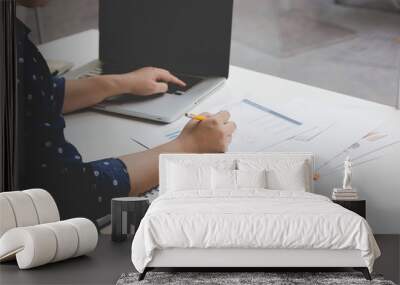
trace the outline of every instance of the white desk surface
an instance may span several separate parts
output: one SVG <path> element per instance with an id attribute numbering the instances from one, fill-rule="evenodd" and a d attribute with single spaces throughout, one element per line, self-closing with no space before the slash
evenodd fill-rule
<path id="1" fill-rule="evenodd" d="M 284 103 L 294 98 L 302 97 L 308 100 L 323 100 L 327 108 L 345 108 L 349 106 L 356 106 L 365 110 L 378 111 L 383 115 L 389 112 L 397 113 L 395 120 L 399 121 L 400 129 L 400 111 L 396 111 L 390 107 L 295 82 L 256 72 L 231 65 L 229 78 L 224 87 L 202 102 L 195 110 L 204 111 L 215 102 L 221 102 L 228 96 L 239 99 L 244 97 L 257 98 L 274 105 Z M 127 117 L 112 115 L 89 110 L 86 110 L 65 116 L 66 120 L 66 138 L 76 146 L 81 153 L 83 158 L 88 161 L 113 156 L 117 156 L 143 150 L 143 147 L 133 142 L 130 138 L 134 136 L 138 137 L 137 131 L 156 132 L 160 125 Z M 384 157 L 369 163 L 357 167 L 355 176 L 356 184 L 363 196 L 367 201 L 367 218 L 376 233 L 400 233 L 400 180 L 399 176 L 400 162 L 400 146 L 395 146 L 387 149 Z M 39 48 L 48 59 L 56 59 L 69 61 L 74 63 L 76 68 L 98 58 L 98 30 L 90 30 L 72 36 L 66 37 L 44 45 Z M 317 183 L 316 192 L 330 196 L 333 186 L 337 187 L 341 180 L 341 173 L 325 179 Z M 337 140 L 341 137 L 334 137 L 333 140 Z"/>

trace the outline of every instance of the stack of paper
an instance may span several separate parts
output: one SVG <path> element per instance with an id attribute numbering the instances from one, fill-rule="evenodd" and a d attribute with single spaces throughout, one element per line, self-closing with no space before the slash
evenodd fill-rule
<path id="1" fill-rule="evenodd" d="M 358 192 L 357 193 L 356 189 L 341 189 L 335 188 L 333 191 L 332 195 L 332 199 L 335 200 L 357 200 L 359 199 Z"/>

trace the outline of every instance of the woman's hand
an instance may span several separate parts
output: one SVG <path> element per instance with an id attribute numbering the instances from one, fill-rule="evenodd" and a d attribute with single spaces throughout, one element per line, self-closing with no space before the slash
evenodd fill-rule
<path id="1" fill-rule="evenodd" d="M 66 113 L 95 105 L 112 96 L 129 93 L 130 94 L 145 96 L 166 92 L 169 88 L 167 83 L 171 83 L 185 87 L 186 84 L 166 70 L 158 68 L 149 67 L 145 67 L 132 72 L 120 75 L 103 75 L 90 78 L 75 80 L 68 80 L 66 86 L 65 96 L 63 108 L 63 112 Z"/>
<path id="2" fill-rule="evenodd" d="M 236 124 L 230 120 L 230 113 L 226 111 L 222 111 L 214 115 L 211 115 L 206 113 L 200 114 L 207 117 L 207 119 L 200 121 L 193 119 L 188 122 L 176 140 L 181 144 L 184 151 L 194 153 L 217 153 L 226 151 L 232 139 L 232 135 L 236 128 Z"/>
<path id="3" fill-rule="evenodd" d="M 215 115 L 211 115 L 206 113 L 201 114 L 207 117 L 204 121 L 198 121 L 193 119 L 188 122 L 177 139 L 149 150 L 127 155 L 120 157 L 127 167 L 131 185 L 131 189 L 130 196 L 134 196 L 149 190 L 159 183 L 158 176 L 159 155 L 163 153 L 218 153 L 226 151 L 232 139 L 232 135 L 236 128 L 235 122 L 229 121 L 231 115 L 225 111 L 221 111 Z"/>
<path id="4" fill-rule="evenodd" d="M 168 89 L 168 83 L 172 83 L 181 86 L 187 85 L 182 81 L 173 75 L 168 71 L 164 69 L 151 67 L 145 67 L 132 72 L 121 75 L 120 80 L 121 87 L 124 93 L 128 93 L 136 95 L 145 96 L 161 93 L 165 93 Z"/>

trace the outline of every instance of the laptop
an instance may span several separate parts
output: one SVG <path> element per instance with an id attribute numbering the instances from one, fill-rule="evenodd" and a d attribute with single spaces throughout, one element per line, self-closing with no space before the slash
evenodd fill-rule
<path id="1" fill-rule="evenodd" d="M 212 93 L 228 79 L 229 69 L 233 0 L 123 0 L 101 0 L 99 16 L 101 74 L 116 74 L 128 72 L 147 66 L 163 68 L 168 70 L 186 83 L 185 87 L 170 84 L 167 93 L 143 97 L 126 94 L 118 95 L 94 107 L 103 111 L 120 114 L 167 123 L 173 122 L 192 109 L 203 99 Z"/>

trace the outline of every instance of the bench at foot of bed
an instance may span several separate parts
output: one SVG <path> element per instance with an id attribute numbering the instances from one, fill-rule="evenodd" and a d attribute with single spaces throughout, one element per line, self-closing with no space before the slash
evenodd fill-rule
<path id="1" fill-rule="evenodd" d="M 366 280 L 372 280 L 371 276 L 367 267 L 356 267 L 352 268 L 356 271 L 360 271 L 362 273 Z M 147 272 L 152 271 L 150 270 L 156 269 L 151 267 L 146 267 L 143 272 L 139 274 L 138 281 L 142 281 L 145 277 Z M 237 269 L 233 268 L 229 268 L 229 272 L 246 272 L 246 270 L 242 270 L 245 268 L 238 268 Z M 267 269 L 271 270 L 273 268 L 246 268 L 247 269 L 253 269 L 247 271 L 251 272 L 255 270 L 260 271 L 264 271 L 261 269 Z M 213 268 L 201 268 L 201 271 L 212 272 L 214 271 Z M 285 268 L 285 270 L 289 271 L 295 269 L 293 268 Z M 185 272 L 186 271 L 190 268 L 185 268 Z M 282 270 L 282 268 L 275 268 L 277 269 Z M 305 272 L 308 269 L 304 269 Z M 323 271 L 322 268 L 321 271 Z M 219 268 L 214 268 L 217 269 Z M 316 269 L 318 268 L 313 268 Z"/>

